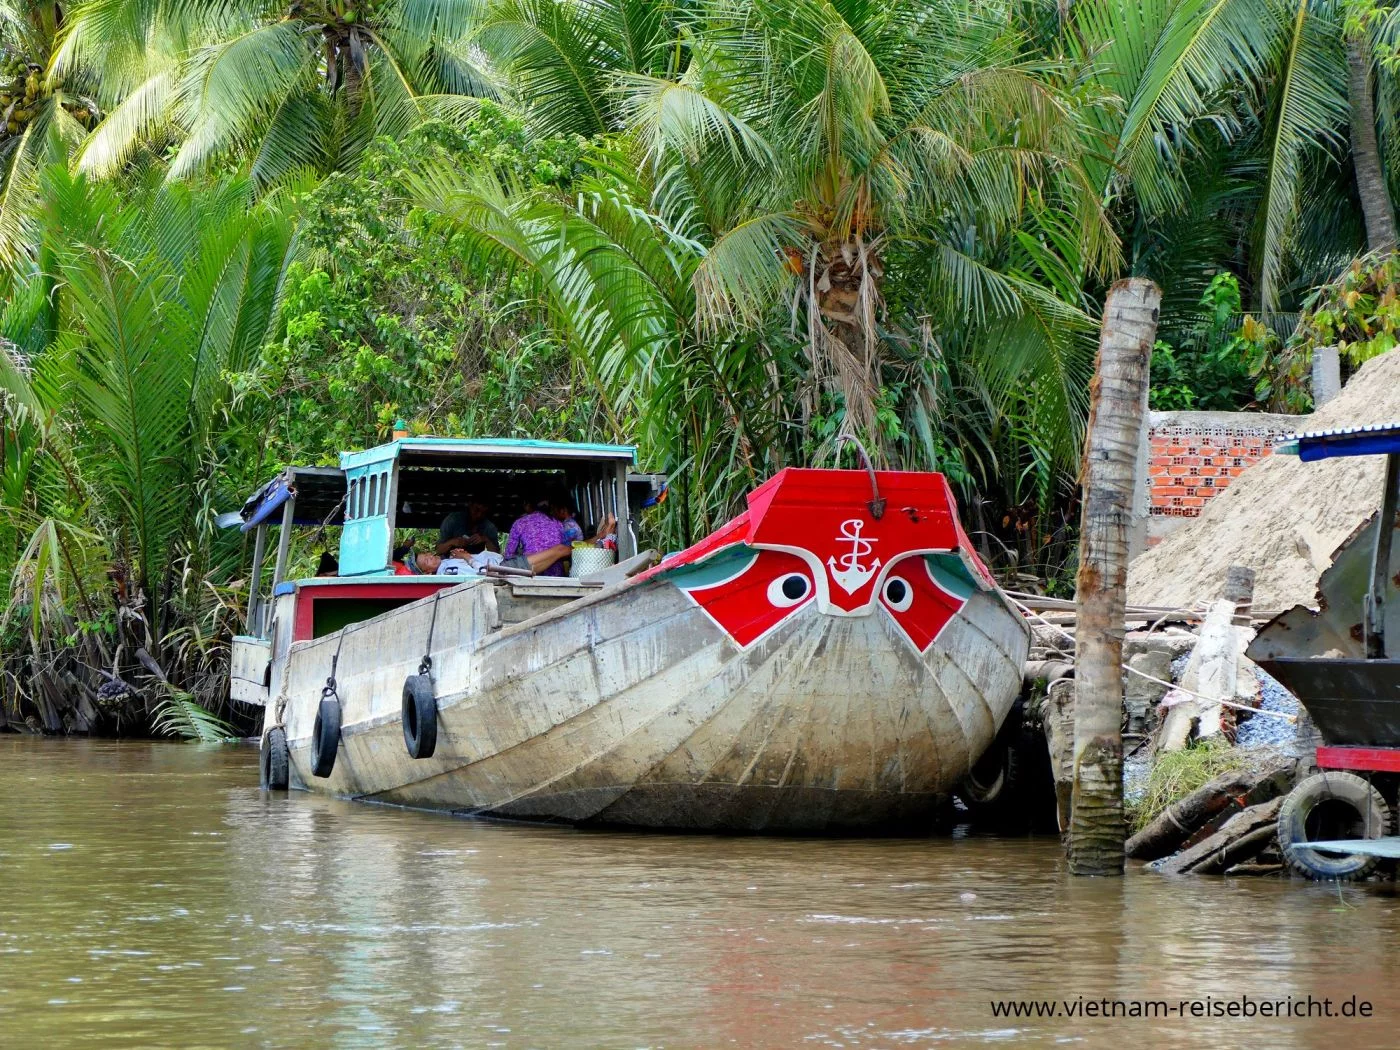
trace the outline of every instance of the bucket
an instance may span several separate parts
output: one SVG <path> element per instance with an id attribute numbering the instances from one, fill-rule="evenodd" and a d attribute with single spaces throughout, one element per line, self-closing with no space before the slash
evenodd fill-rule
<path id="1" fill-rule="evenodd" d="M 582 578 L 603 570 L 615 563 L 616 551 L 588 544 L 574 546 L 571 557 L 572 561 L 569 575 L 573 578 Z"/>

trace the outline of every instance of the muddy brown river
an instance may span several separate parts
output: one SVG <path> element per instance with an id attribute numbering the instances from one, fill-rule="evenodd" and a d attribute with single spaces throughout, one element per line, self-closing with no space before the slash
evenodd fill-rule
<path id="1" fill-rule="evenodd" d="M 662 1048 L 884 1048 L 988 1046 L 1362 1048 L 1400 1047 L 1400 909 L 1390 884 L 1338 888 L 1278 880 L 1069 879 L 1054 840 L 806 840 L 612 833 L 481 822 L 308 796 L 260 794 L 251 748 L 0 738 L 0 1047 Z M 1242 1000 L 1304 1003 L 1369 1005 L 1372 1017 L 1210 1017 Z M 993 1000 L 1046 1001 L 1061 1017 L 997 1017 Z M 1146 1001 L 1184 1006 L 1188 1016 L 1156 1019 L 1126 1015 Z"/>

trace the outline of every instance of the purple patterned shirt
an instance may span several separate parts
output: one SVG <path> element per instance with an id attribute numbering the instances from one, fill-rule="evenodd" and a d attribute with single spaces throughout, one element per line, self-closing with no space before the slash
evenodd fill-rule
<path id="1" fill-rule="evenodd" d="M 529 555 L 541 552 L 563 543 L 563 531 L 559 522 L 551 516 L 535 510 L 517 519 L 511 527 L 503 554 L 507 558 L 522 554 Z M 563 575 L 563 568 L 559 562 L 545 570 L 544 575 Z"/>

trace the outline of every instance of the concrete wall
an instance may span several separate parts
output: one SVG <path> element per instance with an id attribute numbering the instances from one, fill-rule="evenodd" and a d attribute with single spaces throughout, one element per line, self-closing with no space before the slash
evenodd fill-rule
<path id="1" fill-rule="evenodd" d="M 1236 412 L 1181 412 L 1151 412 L 1149 416 L 1148 451 L 1140 482 L 1147 497 L 1146 539 L 1150 547 L 1181 523 L 1199 515 L 1207 502 L 1229 486 L 1232 480 L 1251 465 L 1271 454 L 1273 447 L 1287 435 L 1307 427 L 1308 416 Z"/>

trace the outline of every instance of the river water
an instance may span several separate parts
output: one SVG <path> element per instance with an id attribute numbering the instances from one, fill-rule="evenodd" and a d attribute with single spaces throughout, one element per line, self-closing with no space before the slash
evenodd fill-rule
<path id="1" fill-rule="evenodd" d="M 813 840 L 608 833 L 465 820 L 312 796 L 260 794 L 253 749 L 176 744 L 0 739 L 0 1047 L 196 1047 L 887 1048 L 976 1046 L 1367 1048 L 1400 1046 L 1400 910 L 1389 884 L 1335 888 L 1280 880 L 1068 879 L 1054 840 Z M 1231 1000 L 1242 996 L 1370 1001 L 1371 1019 L 1010 1019 L 993 1015 L 992 999 Z"/>

